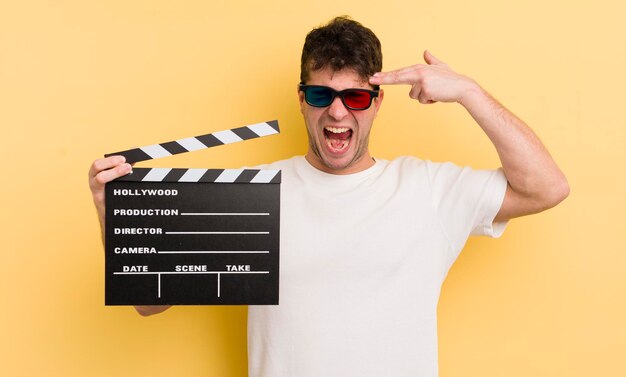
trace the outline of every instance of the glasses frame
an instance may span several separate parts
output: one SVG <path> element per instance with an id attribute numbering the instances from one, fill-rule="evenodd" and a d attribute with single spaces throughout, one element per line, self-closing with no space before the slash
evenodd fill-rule
<path id="1" fill-rule="evenodd" d="M 374 85 L 374 90 L 370 90 L 362 88 L 350 88 L 339 91 L 327 86 L 317 85 L 307 85 L 301 82 L 299 85 L 299 90 L 304 92 L 305 98 L 306 103 L 314 107 L 321 108 L 330 106 L 333 102 L 336 97 L 339 96 L 343 104 L 346 108 L 350 110 L 359 111 L 366 110 L 371 107 L 373 99 L 378 97 L 380 89 L 378 85 Z M 320 88 L 327 89 L 331 91 L 332 96 L 328 104 L 323 106 L 313 104 L 308 100 L 307 93 L 307 89 L 311 88 Z M 351 92 L 355 92 L 356 91 L 361 92 L 365 92 L 369 94 L 369 102 L 367 106 L 363 108 L 356 108 L 348 105 L 345 100 L 345 95 Z"/>

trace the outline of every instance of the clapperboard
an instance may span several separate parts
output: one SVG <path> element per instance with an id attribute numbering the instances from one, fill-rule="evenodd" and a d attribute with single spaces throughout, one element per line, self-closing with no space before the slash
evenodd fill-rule
<path id="1" fill-rule="evenodd" d="M 279 271 L 279 218 L 281 174 L 279 170 L 151 168 L 134 168 L 132 173 L 106 184 L 105 261 L 105 305 L 235 305 L 239 304 L 278 305 Z M 280 133 L 276 120 L 105 155 L 123 155 L 129 164 Z"/>

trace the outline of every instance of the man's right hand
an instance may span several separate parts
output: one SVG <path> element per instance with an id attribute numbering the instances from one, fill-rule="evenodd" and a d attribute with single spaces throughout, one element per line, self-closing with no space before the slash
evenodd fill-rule
<path id="1" fill-rule="evenodd" d="M 102 234 L 104 234 L 105 206 L 105 191 L 104 193 L 105 184 L 119 177 L 126 175 L 132 171 L 132 166 L 125 162 L 125 156 L 111 156 L 104 158 L 95 160 L 92 164 L 89 171 L 89 184 L 92 194 L 93 201 L 98 213 Z"/>

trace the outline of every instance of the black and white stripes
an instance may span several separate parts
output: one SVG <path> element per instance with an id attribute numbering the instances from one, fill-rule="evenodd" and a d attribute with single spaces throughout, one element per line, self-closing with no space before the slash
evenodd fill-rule
<path id="1" fill-rule="evenodd" d="M 114 155 L 122 155 L 126 158 L 126 162 L 131 163 L 164 157 L 208 148 L 275 134 L 280 132 L 277 119 L 270 121 L 217 132 L 209 134 L 172 141 L 164 143 L 156 144 L 114 153 L 106 154 L 106 157 Z M 189 170 L 203 170 L 201 169 L 186 169 Z"/>
<path id="2" fill-rule="evenodd" d="M 280 170 L 237 169 L 208 169 L 186 168 L 134 168 L 132 174 L 127 175 L 116 179 L 116 181 L 139 182 L 192 182 L 215 183 L 281 183 L 281 177 Z"/>

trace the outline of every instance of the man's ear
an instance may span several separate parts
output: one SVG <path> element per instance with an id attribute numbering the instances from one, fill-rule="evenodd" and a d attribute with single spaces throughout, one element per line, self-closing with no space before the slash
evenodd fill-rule
<path id="1" fill-rule="evenodd" d="M 376 110 L 376 114 L 377 114 L 379 110 L 381 105 L 384 98 L 384 91 L 381 87 L 381 89 L 379 89 L 378 98 L 377 96 L 374 100 L 374 105 Z"/>
<path id="2" fill-rule="evenodd" d="M 303 109 L 305 98 L 304 92 L 300 90 L 300 84 L 298 84 L 296 88 L 297 90 L 299 101 L 301 111 L 302 113 Z"/>

